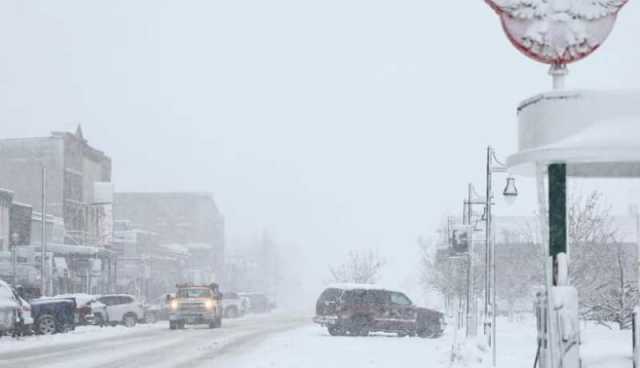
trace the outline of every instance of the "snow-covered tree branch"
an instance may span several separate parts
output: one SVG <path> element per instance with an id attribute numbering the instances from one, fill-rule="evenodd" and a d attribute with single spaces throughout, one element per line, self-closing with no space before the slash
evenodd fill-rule
<path id="1" fill-rule="evenodd" d="M 379 278 L 382 270 L 386 263 L 385 260 L 372 250 L 364 251 L 350 251 L 345 262 L 338 265 L 329 267 L 331 278 L 333 282 L 347 283 L 370 284 L 375 283 Z"/>

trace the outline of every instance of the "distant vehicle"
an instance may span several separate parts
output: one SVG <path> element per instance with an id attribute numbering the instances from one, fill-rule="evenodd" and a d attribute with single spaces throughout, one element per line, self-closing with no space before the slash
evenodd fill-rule
<path id="1" fill-rule="evenodd" d="M 275 306 L 264 293 L 254 292 L 243 292 L 237 294 L 242 297 L 246 297 L 249 301 L 249 311 L 253 313 L 265 313 L 271 311 Z"/>
<path id="2" fill-rule="evenodd" d="M 224 292 L 222 298 L 223 314 L 225 318 L 236 318 L 242 316 L 247 312 L 248 306 L 248 299 L 240 296 L 234 292 Z"/>
<path id="3" fill-rule="evenodd" d="M 13 333 L 15 327 L 18 321 L 18 312 L 20 308 L 20 304 L 16 298 L 12 289 L 8 284 L 1 280 L 0 281 L 0 336 Z"/>
<path id="4" fill-rule="evenodd" d="M 314 322 L 326 327 L 332 336 L 367 336 L 371 331 L 395 333 L 401 336 L 440 337 L 445 327 L 444 316 L 441 312 L 415 306 L 405 294 L 397 291 L 389 290 L 372 285 L 334 285 L 324 290 L 317 301 Z"/>
<path id="5" fill-rule="evenodd" d="M 34 324 L 33 328 L 36 334 L 49 335 L 56 333 L 66 332 L 75 329 L 76 301 L 72 298 L 40 298 L 31 300 L 31 314 L 34 320 Z"/>
<path id="6" fill-rule="evenodd" d="M 217 328 L 221 327 L 222 315 L 223 311 L 221 299 L 219 293 L 214 289 L 208 286 L 179 285 L 175 297 L 169 300 L 169 327 L 173 330 L 178 328 L 182 329 L 188 324 L 207 324 L 209 328 Z"/>
<path id="7" fill-rule="evenodd" d="M 113 325 L 121 324 L 127 327 L 134 327 L 138 321 L 142 321 L 145 315 L 143 305 L 133 296 L 125 294 L 112 294 L 100 296 L 97 300 L 105 306 L 101 311 L 93 310 L 97 324 L 103 324 L 105 323 Z"/>
<path id="8" fill-rule="evenodd" d="M 160 320 L 169 320 L 169 306 L 167 300 L 172 298 L 176 295 L 172 294 L 164 294 L 159 297 L 152 300 L 144 305 L 144 319 L 146 323 L 154 323 Z"/>

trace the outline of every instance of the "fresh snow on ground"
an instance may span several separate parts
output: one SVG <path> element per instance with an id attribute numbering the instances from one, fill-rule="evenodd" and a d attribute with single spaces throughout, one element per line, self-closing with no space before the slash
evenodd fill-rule
<path id="1" fill-rule="evenodd" d="M 401 338 L 391 334 L 373 334 L 368 337 L 334 337 L 329 335 L 326 330 L 316 326 L 310 325 L 290 331 L 281 333 L 261 342 L 253 349 L 245 350 L 243 354 L 232 354 L 217 361 L 217 366 L 229 368 L 304 368 L 347 367 L 352 368 L 365 367 L 369 368 L 396 367 L 448 367 L 450 356 L 450 335 L 437 339 Z"/>
<path id="2" fill-rule="evenodd" d="M 138 334 L 144 334 L 149 331 L 166 328 L 165 324 L 156 323 L 158 324 L 138 324 L 133 328 L 129 328 L 122 326 L 109 327 L 87 326 L 79 326 L 73 331 L 67 333 L 44 336 L 43 335 L 27 336 L 16 339 L 9 337 L 4 337 L 0 339 L 0 358 L 2 353 L 13 352 L 42 347 L 49 347 L 57 345 L 73 344 L 80 342 L 90 343 L 94 341 L 117 337 L 126 337 Z"/>
<path id="3" fill-rule="evenodd" d="M 613 324 L 611 328 L 584 322 L 581 326 L 581 337 L 582 343 L 580 349 L 584 368 L 629 368 L 633 365 L 631 361 L 632 351 L 632 338 L 630 330 L 619 331 Z M 532 367 L 535 359 L 537 335 L 535 319 L 529 318 L 519 322 L 510 322 L 506 319 L 498 319 L 497 352 L 497 366 L 506 368 L 511 367 Z M 483 368 L 491 366 L 491 352 L 480 338 L 473 341 L 461 341 L 456 350 L 454 367 L 461 367 Z"/>
<path id="4" fill-rule="evenodd" d="M 141 324 L 133 328 L 83 326 L 70 333 L 50 336 L 31 336 L 17 340 L 5 337 L 0 340 L 0 367 L 57 368 L 76 366 L 89 367 L 148 367 L 161 368 L 168 367 L 285 368 L 347 367 L 352 368 L 412 367 L 447 368 L 485 368 L 491 366 L 491 351 L 482 336 L 465 341 L 462 330 L 456 335 L 450 325 L 444 336 L 436 339 L 400 338 L 392 334 L 373 334 L 368 337 L 332 337 L 321 327 L 311 324 L 309 317 L 293 316 L 288 313 L 275 313 L 224 321 L 222 329 L 209 330 L 203 327 L 195 327 L 171 332 L 166 321 L 150 325 Z M 631 367 L 631 332 L 590 324 L 581 324 L 583 368 L 616 368 Z M 499 368 L 531 367 L 535 358 L 536 346 L 535 320 L 531 317 L 515 323 L 499 317 L 497 343 Z"/>

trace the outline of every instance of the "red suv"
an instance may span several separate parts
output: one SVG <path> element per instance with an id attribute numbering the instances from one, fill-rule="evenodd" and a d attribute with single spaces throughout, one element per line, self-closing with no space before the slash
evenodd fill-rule
<path id="1" fill-rule="evenodd" d="M 317 301 L 314 322 L 327 327 L 329 333 L 334 336 L 367 336 L 371 331 L 396 333 L 400 336 L 438 337 L 442 335 L 445 325 L 444 316 L 441 312 L 415 306 L 409 298 L 401 292 L 389 290 L 370 285 L 335 285 L 324 290 Z"/>

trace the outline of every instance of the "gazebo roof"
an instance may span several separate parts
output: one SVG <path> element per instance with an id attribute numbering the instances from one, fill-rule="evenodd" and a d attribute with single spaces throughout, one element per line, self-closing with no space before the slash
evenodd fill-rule
<path id="1" fill-rule="evenodd" d="M 534 175 L 536 164 L 567 163 L 567 175 L 585 177 L 640 177 L 640 91 L 597 92 L 593 91 L 560 91 L 541 94 L 523 102 L 518 109 L 519 121 L 519 151 L 509 157 L 507 163 L 511 171 L 521 174 Z"/>

